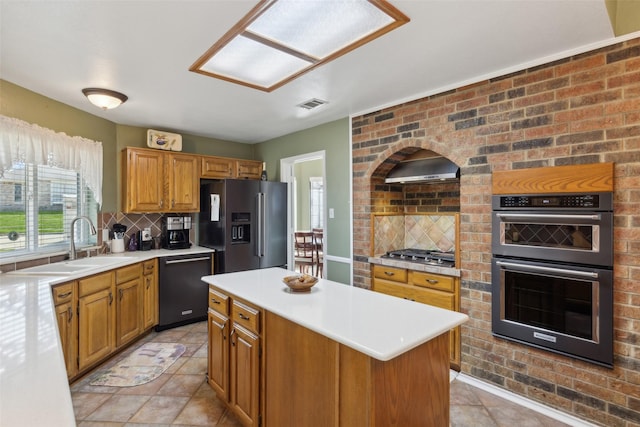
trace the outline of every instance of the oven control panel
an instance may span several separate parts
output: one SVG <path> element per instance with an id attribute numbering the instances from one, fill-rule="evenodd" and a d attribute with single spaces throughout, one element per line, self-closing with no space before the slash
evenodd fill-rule
<path id="1" fill-rule="evenodd" d="M 567 209 L 610 210 L 611 200 L 599 192 L 594 194 L 565 194 L 543 195 L 517 195 L 493 196 L 493 210 L 508 209 L 519 209 L 523 208 L 536 209 L 554 208 Z"/>

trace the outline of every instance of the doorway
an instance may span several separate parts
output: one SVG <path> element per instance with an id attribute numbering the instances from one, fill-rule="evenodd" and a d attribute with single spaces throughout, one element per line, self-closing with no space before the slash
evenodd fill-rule
<path id="1" fill-rule="evenodd" d="M 295 263 L 294 236 L 296 231 L 310 231 L 314 229 L 323 229 L 323 248 L 327 248 L 326 212 L 327 200 L 325 180 L 326 173 L 325 164 L 325 150 L 314 152 L 281 159 L 280 168 L 281 174 L 280 181 L 288 183 L 288 210 L 287 233 L 288 244 L 287 255 L 289 270 L 295 270 Z M 322 271 L 321 276 L 326 277 L 326 272 Z M 326 267 L 322 263 L 322 270 Z"/>

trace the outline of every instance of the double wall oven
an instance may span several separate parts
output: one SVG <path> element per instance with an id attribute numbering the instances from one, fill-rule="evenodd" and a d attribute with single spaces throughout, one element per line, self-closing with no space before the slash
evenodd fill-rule
<path id="1" fill-rule="evenodd" d="M 492 201 L 492 253 L 492 328 L 494 335 L 609 367 L 613 365 L 613 193 L 521 195 L 494 195 Z"/>

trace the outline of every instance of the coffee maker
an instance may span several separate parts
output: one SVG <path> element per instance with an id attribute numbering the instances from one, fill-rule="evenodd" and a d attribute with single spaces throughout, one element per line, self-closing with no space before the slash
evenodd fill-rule
<path id="1" fill-rule="evenodd" d="M 153 246 L 153 242 L 150 228 L 145 228 L 137 232 L 138 244 L 138 250 L 144 251 L 151 250 Z"/>
<path id="2" fill-rule="evenodd" d="M 165 216 L 162 221 L 162 244 L 164 249 L 185 249 L 191 246 L 189 239 L 189 231 L 191 228 L 191 216 Z"/>

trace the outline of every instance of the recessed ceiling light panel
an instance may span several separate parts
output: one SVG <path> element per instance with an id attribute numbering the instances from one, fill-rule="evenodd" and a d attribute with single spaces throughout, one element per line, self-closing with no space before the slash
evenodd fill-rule
<path id="1" fill-rule="evenodd" d="M 410 20 L 385 0 L 321 1 L 317 0 L 263 0 L 190 67 L 191 71 L 266 91 L 272 91 L 316 67 L 332 60 L 406 23 Z"/>

